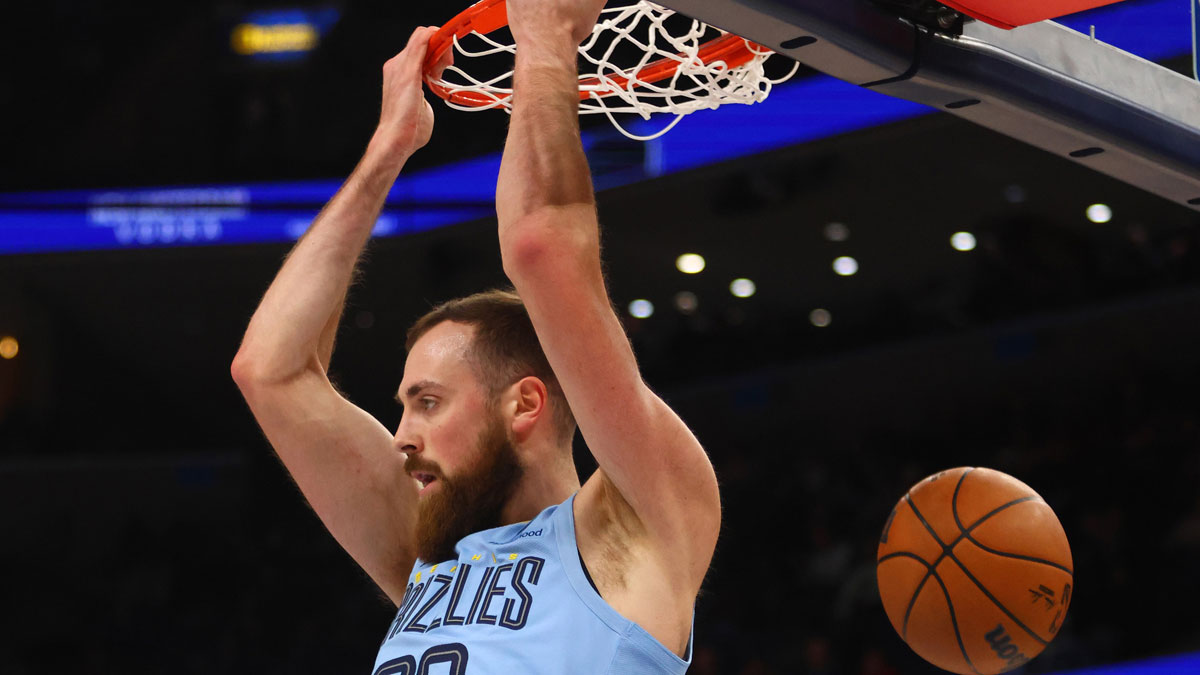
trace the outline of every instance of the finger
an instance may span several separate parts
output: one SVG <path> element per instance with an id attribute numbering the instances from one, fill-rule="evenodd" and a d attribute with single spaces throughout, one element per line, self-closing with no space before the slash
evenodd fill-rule
<path id="1" fill-rule="evenodd" d="M 420 45 L 422 43 L 428 43 L 428 38 L 427 36 L 428 28 L 423 26 L 415 29 L 408 40 L 405 50 L 406 51 Z"/>
<path id="2" fill-rule="evenodd" d="M 428 46 L 431 33 L 429 27 L 419 27 L 412 33 L 406 46 L 399 56 L 403 57 L 407 61 L 415 60 L 419 62 L 423 62 Z"/>
<path id="3" fill-rule="evenodd" d="M 438 63 L 439 69 L 443 69 L 454 64 L 454 49 L 452 48 L 446 50 L 441 56 Z"/>
<path id="4" fill-rule="evenodd" d="M 446 68 L 452 66 L 454 62 L 454 50 L 451 45 L 442 52 L 432 70 L 432 74 L 435 79 L 441 79 Z"/>

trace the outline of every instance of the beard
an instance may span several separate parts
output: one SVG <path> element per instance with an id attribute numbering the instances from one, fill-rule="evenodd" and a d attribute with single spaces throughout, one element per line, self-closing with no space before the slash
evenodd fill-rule
<path id="1" fill-rule="evenodd" d="M 514 448 L 498 415 L 492 415 L 477 442 L 477 460 L 459 475 L 452 477 L 444 476 L 431 464 L 425 464 L 419 456 L 408 458 L 405 470 L 433 472 L 440 486 L 438 490 L 419 502 L 415 538 L 417 556 L 424 562 L 439 562 L 455 558 L 455 546 L 459 540 L 472 533 L 500 526 L 502 509 L 512 496 L 521 473 Z"/>

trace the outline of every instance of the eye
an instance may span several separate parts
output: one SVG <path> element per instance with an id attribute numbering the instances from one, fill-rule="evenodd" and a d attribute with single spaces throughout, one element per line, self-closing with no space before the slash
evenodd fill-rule
<path id="1" fill-rule="evenodd" d="M 422 408 L 427 411 L 432 410 L 436 406 L 437 400 L 431 397 L 424 397 L 419 400 L 419 402 Z"/>

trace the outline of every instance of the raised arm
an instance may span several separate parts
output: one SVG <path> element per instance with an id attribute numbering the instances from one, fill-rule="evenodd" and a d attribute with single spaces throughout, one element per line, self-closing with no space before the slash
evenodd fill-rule
<path id="1" fill-rule="evenodd" d="M 230 370 L 266 436 L 316 513 L 341 545 L 395 603 L 399 603 L 414 556 L 411 549 L 416 497 L 414 483 L 403 472 L 403 456 L 393 449 L 391 434 L 373 417 L 344 399 L 328 380 L 327 371 L 344 302 L 358 260 L 395 179 L 408 158 L 430 140 L 434 116 L 422 93 L 421 67 L 432 28 L 415 31 L 405 50 L 385 64 L 381 122 L 358 166 L 290 254 L 253 316 Z"/>
<path id="2" fill-rule="evenodd" d="M 501 248 L 505 270 L 528 309 L 539 338 L 601 472 L 581 491 L 581 500 L 591 491 L 623 504 L 606 506 L 631 508 L 655 551 L 670 557 L 689 607 L 710 563 L 719 528 L 720 510 L 716 478 L 705 452 L 677 415 L 643 383 L 629 342 L 607 296 L 601 269 L 599 234 L 593 190 L 578 130 L 576 48 L 592 27 L 603 4 L 602 0 L 508 0 L 509 21 L 517 44 L 514 107 L 498 185 L 497 204 Z"/>

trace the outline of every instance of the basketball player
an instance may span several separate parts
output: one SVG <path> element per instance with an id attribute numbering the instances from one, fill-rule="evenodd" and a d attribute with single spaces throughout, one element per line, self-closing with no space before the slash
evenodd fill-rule
<path id="1" fill-rule="evenodd" d="M 418 29 L 402 52 L 385 64 L 381 122 L 360 163 L 289 256 L 251 321 L 231 370 L 262 429 L 328 530 L 399 608 L 377 656 L 375 674 L 495 674 L 684 673 L 690 661 L 693 605 L 714 551 L 721 519 L 717 483 L 707 455 L 683 423 L 644 383 L 603 283 L 594 193 L 578 133 L 576 50 L 597 20 L 603 0 L 508 0 L 508 15 L 517 47 L 513 112 L 496 195 L 502 264 L 517 294 L 494 291 L 447 303 L 418 321 L 409 332 L 407 360 L 397 396 L 405 408 L 395 436 L 340 395 L 326 377 L 335 335 L 354 268 L 388 192 L 405 161 L 431 138 L 434 115 L 422 92 L 422 64 L 433 29 Z M 576 422 L 600 468 L 581 485 L 572 463 L 571 442 Z"/>

